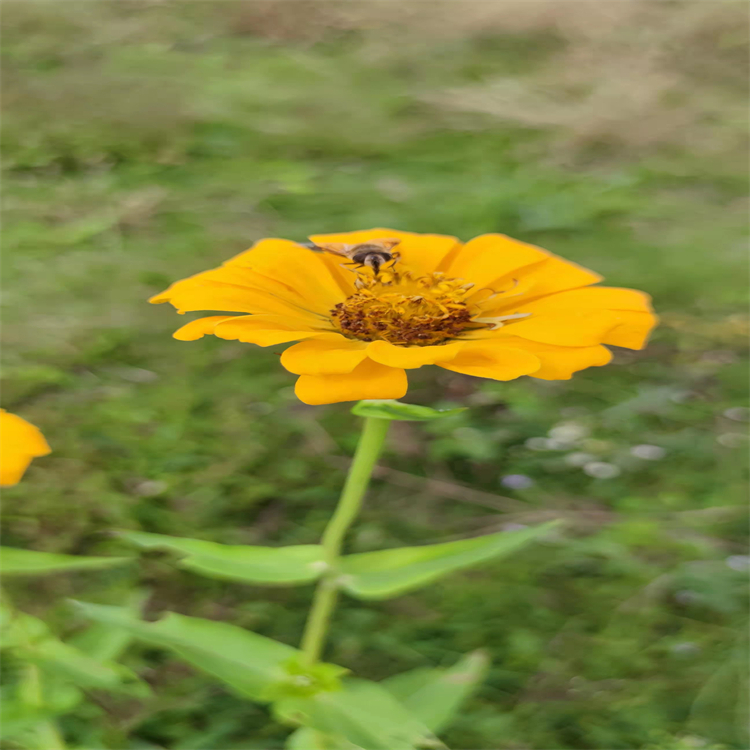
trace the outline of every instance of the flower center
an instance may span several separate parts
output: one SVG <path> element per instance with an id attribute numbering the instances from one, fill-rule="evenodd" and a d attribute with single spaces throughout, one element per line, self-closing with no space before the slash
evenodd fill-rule
<path id="1" fill-rule="evenodd" d="M 447 278 L 442 272 L 416 277 L 407 271 L 395 271 L 392 266 L 376 275 L 364 269 L 359 272 L 356 284 L 358 292 L 337 305 L 330 313 L 344 335 L 366 341 L 383 340 L 395 345 L 412 345 L 423 346 L 439 344 L 457 336 L 469 327 L 486 327 L 472 324 L 472 313 L 464 300 L 473 285 L 458 279 Z"/>

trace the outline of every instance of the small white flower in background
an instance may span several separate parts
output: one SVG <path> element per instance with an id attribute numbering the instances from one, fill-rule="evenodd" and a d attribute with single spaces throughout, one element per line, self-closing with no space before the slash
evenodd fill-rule
<path id="1" fill-rule="evenodd" d="M 528 438 L 525 442 L 525 446 L 531 450 L 540 451 L 544 451 L 549 450 L 548 444 L 549 442 L 548 438 L 542 437 L 534 437 Z"/>
<path id="2" fill-rule="evenodd" d="M 733 407 L 726 409 L 722 415 L 734 421 L 745 422 L 750 420 L 750 409 L 743 407 Z"/>
<path id="3" fill-rule="evenodd" d="M 702 737 L 690 735 L 681 735 L 680 741 L 684 747 L 699 750 L 708 746 L 709 741 Z"/>
<path id="4" fill-rule="evenodd" d="M 682 642 L 672 645 L 671 650 L 674 654 L 685 655 L 693 655 L 701 652 L 701 648 L 696 644 L 692 642 Z"/>
<path id="5" fill-rule="evenodd" d="M 150 383 L 159 379 L 159 375 L 155 372 L 140 368 L 132 367 L 119 367 L 112 370 L 113 373 L 125 380 L 134 383 Z"/>
<path id="6" fill-rule="evenodd" d="M 524 524 L 515 523 L 509 522 L 510 523 L 503 524 L 501 528 L 504 531 L 519 531 L 528 528 L 528 526 Z"/>
<path id="7" fill-rule="evenodd" d="M 684 403 L 689 400 L 694 395 L 689 391 L 682 390 L 674 393 L 669 396 L 669 399 L 671 402 L 679 404 Z"/>
<path id="8" fill-rule="evenodd" d="M 571 441 L 557 439 L 553 438 L 549 438 L 547 441 L 547 450 L 561 451 L 570 450 L 575 447 L 575 442 Z"/>
<path id="9" fill-rule="evenodd" d="M 666 454 L 666 450 L 659 446 L 647 444 L 633 446 L 630 450 L 631 455 L 644 460 L 655 461 L 661 460 Z"/>
<path id="10" fill-rule="evenodd" d="M 750 556 L 746 555 L 733 555 L 725 559 L 726 565 L 733 570 L 741 572 L 750 568 Z"/>
<path id="11" fill-rule="evenodd" d="M 575 442 L 588 436 L 590 432 L 588 428 L 581 424 L 574 422 L 562 422 L 550 429 L 548 433 L 549 437 L 555 440 L 565 442 Z"/>
<path id="12" fill-rule="evenodd" d="M 700 361 L 705 363 L 723 365 L 731 364 L 737 361 L 738 357 L 734 352 L 726 350 L 705 351 L 701 356 Z"/>
<path id="13" fill-rule="evenodd" d="M 159 480 L 146 480 L 139 483 L 134 489 L 134 494 L 135 494 L 141 497 L 152 497 L 160 495 L 168 489 L 168 485 L 166 482 Z"/>
<path id="14" fill-rule="evenodd" d="M 590 476 L 599 479 L 609 479 L 614 478 L 620 475 L 621 469 L 617 466 L 611 463 L 594 461 L 586 464 L 583 467 L 583 471 Z"/>
<path id="15" fill-rule="evenodd" d="M 505 475 L 501 479 L 501 485 L 507 488 L 516 490 L 529 488 L 534 485 L 534 481 L 528 476 L 519 474 Z"/>
<path id="16" fill-rule="evenodd" d="M 570 466 L 579 468 L 585 465 L 596 461 L 596 457 L 592 454 L 584 452 L 574 452 L 565 456 L 564 461 Z"/>
<path id="17" fill-rule="evenodd" d="M 739 448 L 744 446 L 747 440 L 747 436 L 741 433 L 725 433 L 720 435 L 716 438 L 717 442 L 721 445 L 728 448 Z"/>

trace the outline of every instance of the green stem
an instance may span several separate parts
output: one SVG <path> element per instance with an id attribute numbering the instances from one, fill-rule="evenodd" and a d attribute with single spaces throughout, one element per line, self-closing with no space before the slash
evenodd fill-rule
<path id="1" fill-rule="evenodd" d="M 338 573 L 336 569 L 344 537 L 358 513 L 374 467 L 382 448 L 390 423 L 388 419 L 366 418 L 363 429 L 345 485 L 335 512 L 324 532 L 322 542 L 324 559 L 328 569 L 319 582 L 305 628 L 301 646 L 303 663 L 310 666 L 319 660 L 324 644 L 331 615 L 336 603 L 338 591 Z"/>

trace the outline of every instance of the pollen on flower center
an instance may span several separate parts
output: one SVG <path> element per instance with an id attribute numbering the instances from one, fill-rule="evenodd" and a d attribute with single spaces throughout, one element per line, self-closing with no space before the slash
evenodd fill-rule
<path id="1" fill-rule="evenodd" d="M 384 340 L 396 345 L 433 345 L 442 343 L 457 336 L 472 325 L 472 313 L 464 299 L 473 285 L 458 279 L 447 278 L 442 272 L 414 278 L 410 272 L 390 269 L 375 276 L 364 272 L 358 274 L 357 284 L 358 292 L 337 305 L 331 312 L 334 321 L 345 335 L 365 341 Z"/>

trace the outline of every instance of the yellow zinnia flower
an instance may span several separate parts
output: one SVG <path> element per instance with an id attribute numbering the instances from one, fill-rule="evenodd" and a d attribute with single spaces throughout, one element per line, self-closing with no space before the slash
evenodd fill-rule
<path id="1" fill-rule="evenodd" d="M 0 485 L 5 486 L 13 485 L 19 482 L 33 458 L 49 454 L 51 450 L 40 430 L 22 418 L 3 409 L 0 409 Z"/>
<path id="2" fill-rule="evenodd" d="M 571 378 L 572 372 L 610 362 L 611 354 L 602 343 L 640 350 L 656 322 L 646 294 L 634 290 L 593 286 L 601 276 L 534 246 L 497 234 L 482 235 L 464 244 L 450 236 L 376 229 L 310 237 L 315 244 L 342 243 L 353 245 L 379 239 L 399 239 L 394 260 L 383 265 L 377 274 L 369 267 L 346 262 L 346 258 L 317 253 L 289 240 L 265 239 L 217 268 L 177 282 L 149 301 L 156 303 L 170 302 L 180 313 L 210 310 L 245 314 L 212 316 L 192 321 L 173 334 L 179 340 L 196 340 L 207 334 L 267 347 L 300 340 L 281 354 L 281 365 L 298 376 L 295 393 L 307 405 L 364 399 L 398 399 L 407 393 L 406 370 L 434 364 L 451 371 L 498 380 L 510 380 L 525 375 L 551 380 Z"/>

